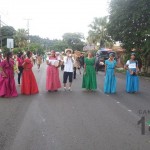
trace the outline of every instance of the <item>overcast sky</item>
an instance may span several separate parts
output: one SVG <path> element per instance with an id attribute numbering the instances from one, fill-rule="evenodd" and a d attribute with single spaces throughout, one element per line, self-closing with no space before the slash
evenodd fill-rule
<path id="1" fill-rule="evenodd" d="M 54 38 L 60 39 L 64 33 L 69 32 L 79 32 L 84 33 L 85 37 L 86 36 L 89 29 L 88 26 L 93 20 L 94 17 L 99 17 L 104 16 L 108 14 L 108 0 L 41 0 L 1 0 L 0 3 L 0 14 L 3 22 L 4 22 L 8 25 L 12 26 L 16 29 L 20 28 L 24 28 L 27 29 L 27 21 L 24 19 L 31 19 L 30 22 L 30 34 L 33 35 L 38 35 L 45 38 L 47 37 L 51 39 L 56 39 Z"/>

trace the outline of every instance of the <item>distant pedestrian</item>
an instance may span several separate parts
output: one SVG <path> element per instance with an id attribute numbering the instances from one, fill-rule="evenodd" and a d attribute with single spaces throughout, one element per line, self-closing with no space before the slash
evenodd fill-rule
<path id="1" fill-rule="evenodd" d="M 84 54 L 82 52 L 81 55 L 79 59 L 81 69 L 82 68 L 84 68 Z"/>
<path id="2" fill-rule="evenodd" d="M 32 58 L 33 62 L 34 66 L 36 62 L 36 55 L 33 54 Z"/>
<path id="3" fill-rule="evenodd" d="M 64 58 L 64 72 L 63 77 L 64 89 L 66 92 L 67 80 L 69 77 L 69 85 L 68 90 L 71 91 L 71 89 L 73 78 L 73 68 L 74 60 L 72 54 L 73 50 L 72 52 L 72 49 L 67 49 L 65 50 L 66 56 Z"/>
<path id="4" fill-rule="evenodd" d="M 92 90 L 96 90 L 97 88 L 97 81 L 96 77 L 95 64 L 95 56 L 94 58 L 92 52 L 88 52 L 88 56 L 89 57 L 85 58 L 84 63 L 84 71 L 82 83 L 82 88 L 84 88 L 90 91 Z"/>
<path id="5" fill-rule="evenodd" d="M 58 69 L 60 61 L 59 63 L 59 61 L 55 54 L 55 51 L 53 50 L 52 49 L 51 54 L 47 59 L 46 61 L 48 66 L 47 69 L 46 84 L 46 90 L 50 92 L 51 91 L 55 91 L 56 93 L 58 89 L 61 88 L 61 85 L 59 77 L 59 69 Z"/>
<path id="6" fill-rule="evenodd" d="M 61 61 L 60 65 L 61 69 L 62 72 L 64 69 L 64 60 L 63 62 L 64 58 L 64 52 L 62 52 L 60 56 Z"/>
<path id="7" fill-rule="evenodd" d="M 116 64 L 116 60 L 114 60 L 114 54 L 112 53 L 109 54 L 109 59 L 105 61 L 105 73 L 104 88 L 104 92 L 107 93 L 111 93 L 109 94 L 113 93 L 116 93 L 116 82 L 115 69 L 117 62 Z"/>
<path id="8" fill-rule="evenodd" d="M 38 71 L 40 71 L 40 67 L 42 62 L 42 58 L 39 53 L 36 60 L 37 63 Z"/>
<path id="9" fill-rule="evenodd" d="M 6 59 L 2 60 L 0 63 L 0 97 L 14 97 L 18 96 L 18 94 L 16 88 L 14 77 L 14 62 L 12 58 L 12 53 L 10 52 L 8 52 L 6 56 Z"/>
<path id="10" fill-rule="evenodd" d="M 29 50 L 27 53 L 27 57 L 24 61 L 23 66 L 24 70 L 23 68 L 22 80 L 21 89 L 21 94 L 29 95 L 38 93 L 39 92 L 36 80 L 34 75 L 32 71 L 33 64 L 31 58 L 32 58 L 32 54 Z"/>
<path id="11" fill-rule="evenodd" d="M 74 58 L 74 71 L 73 76 L 75 80 L 76 78 L 76 73 L 78 69 L 79 73 L 80 74 L 81 74 L 80 65 L 79 57 L 75 55 Z"/>
<path id="12" fill-rule="evenodd" d="M 138 65 L 138 61 L 136 60 L 135 53 L 132 53 L 131 56 L 130 60 L 128 60 L 125 66 L 126 70 L 127 68 L 126 77 L 126 92 L 130 93 L 134 93 L 139 91 L 139 81 L 138 74 L 139 70 Z"/>
<path id="13" fill-rule="evenodd" d="M 23 66 L 22 66 L 24 62 L 24 57 L 22 52 L 18 53 L 17 61 L 18 63 L 18 71 L 19 69 L 18 76 L 18 84 L 20 87 L 20 82 L 23 70 Z"/>
<path id="14" fill-rule="evenodd" d="M 18 65 L 17 56 L 15 55 L 13 55 L 14 67 L 14 73 L 18 73 L 17 74 L 19 73 Z"/>

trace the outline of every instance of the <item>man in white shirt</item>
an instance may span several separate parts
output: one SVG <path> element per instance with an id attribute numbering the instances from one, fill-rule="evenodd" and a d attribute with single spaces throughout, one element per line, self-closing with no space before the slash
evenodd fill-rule
<path id="1" fill-rule="evenodd" d="M 65 50 L 66 56 L 64 58 L 64 72 L 63 77 L 64 89 L 66 92 L 66 85 L 68 77 L 69 77 L 69 86 L 68 90 L 71 91 L 71 87 L 73 78 L 73 65 L 74 61 L 71 52 L 72 54 L 72 49 L 67 49 Z"/>

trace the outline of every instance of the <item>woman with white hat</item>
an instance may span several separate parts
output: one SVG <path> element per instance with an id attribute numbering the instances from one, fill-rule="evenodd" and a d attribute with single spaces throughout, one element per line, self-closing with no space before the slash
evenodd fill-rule
<path id="1" fill-rule="evenodd" d="M 64 72 L 63 77 L 64 89 L 66 92 L 66 87 L 68 77 L 69 79 L 69 85 L 68 90 L 71 91 L 71 87 L 73 78 L 73 68 L 74 60 L 72 56 L 72 51 L 73 53 L 72 49 L 67 49 L 65 50 L 66 56 L 65 58 L 64 56 Z"/>

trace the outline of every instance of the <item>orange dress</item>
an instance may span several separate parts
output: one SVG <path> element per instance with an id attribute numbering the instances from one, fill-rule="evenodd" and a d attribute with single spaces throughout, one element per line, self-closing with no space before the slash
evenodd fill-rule
<path id="1" fill-rule="evenodd" d="M 34 75 L 32 71 L 32 67 L 33 67 L 32 61 L 28 58 L 24 60 L 24 66 L 23 66 L 24 68 L 22 76 L 22 81 L 21 90 L 21 94 L 29 95 L 39 93 L 39 92 L 36 80 Z"/>

